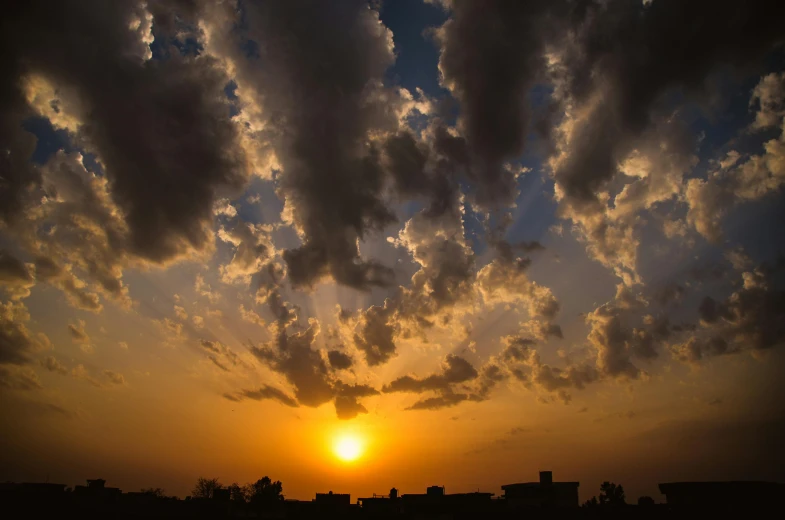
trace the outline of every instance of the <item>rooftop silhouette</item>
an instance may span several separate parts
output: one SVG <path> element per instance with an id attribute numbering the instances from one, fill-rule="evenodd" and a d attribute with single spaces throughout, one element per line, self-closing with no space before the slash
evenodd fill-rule
<path id="1" fill-rule="evenodd" d="M 388 493 L 359 498 L 353 504 L 350 494 L 331 491 L 315 494 L 312 500 L 284 499 L 282 483 L 266 477 L 242 486 L 235 483 L 225 486 L 216 479 L 199 478 L 191 494 L 183 499 L 169 496 L 159 487 L 129 492 L 106 486 L 105 479 L 93 479 L 72 488 L 56 483 L 0 483 L 0 511 L 12 518 L 52 518 L 56 516 L 85 519 L 96 518 L 185 518 L 204 519 L 273 518 L 309 519 L 314 518 L 398 518 L 402 519 L 521 518 L 691 518 L 714 514 L 720 511 L 743 513 L 751 518 L 765 511 L 767 516 L 784 512 L 785 484 L 753 481 L 709 482 L 671 482 L 658 485 L 667 502 L 658 504 L 650 497 L 640 497 L 635 505 L 628 504 L 622 486 L 605 481 L 600 488 L 600 494 L 580 506 L 578 498 L 579 482 L 554 482 L 551 471 L 541 471 L 538 481 L 502 485 L 502 495 L 489 492 L 448 493 L 444 486 L 434 485 L 426 488 L 423 493 L 400 493 L 394 486 Z"/>

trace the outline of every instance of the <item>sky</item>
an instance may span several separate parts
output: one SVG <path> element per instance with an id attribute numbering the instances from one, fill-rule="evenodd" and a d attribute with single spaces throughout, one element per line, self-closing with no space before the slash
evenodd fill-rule
<path id="1" fill-rule="evenodd" d="M 127 491 L 156 486 L 183 498 L 200 476 L 241 483 L 267 476 L 282 481 L 286 498 L 311 499 L 314 492 L 416 493 L 435 483 L 452 492 L 500 490 L 502 484 L 537 480 L 537 471 L 552 470 L 556 481 L 579 481 L 582 500 L 592 497 L 605 479 L 624 485 L 629 501 L 646 494 L 660 500 L 657 483 L 686 480 L 785 480 L 783 373 L 785 366 L 785 198 L 785 3 L 760 0 L 561 0 L 513 2 L 478 0 L 291 1 L 207 0 L 13 2 L 0 22 L 0 330 L 0 480 L 75 483 L 98 477 Z M 339 457 L 346 442 L 360 455 L 349 461 Z"/>

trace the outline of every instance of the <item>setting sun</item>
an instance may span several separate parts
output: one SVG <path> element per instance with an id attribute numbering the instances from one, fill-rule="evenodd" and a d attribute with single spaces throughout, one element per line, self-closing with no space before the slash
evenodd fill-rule
<path id="1" fill-rule="evenodd" d="M 354 436 L 345 435 L 336 439 L 334 446 L 334 451 L 338 458 L 345 461 L 352 461 L 357 459 L 362 454 L 363 448 L 361 440 Z"/>

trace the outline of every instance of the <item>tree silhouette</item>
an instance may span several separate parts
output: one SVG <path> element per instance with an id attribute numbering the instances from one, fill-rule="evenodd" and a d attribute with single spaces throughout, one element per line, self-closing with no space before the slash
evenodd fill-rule
<path id="1" fill-rule="evenodd" d="M 583 507 L 591 508 L 592 507 L 598 507 L 599 503 L 596 496 L 595 496 L 583 503 Z"/>
<path id="2" fill-rule="evenodd" d="M 253 483 L 248 485 L 247 496 L 250 503 L 262 506 L 271 506 L 278 503 L 283 500 L 282 489 L 282 483 L 278 481 L 273 482 L 267 475 Z"/>
<path id="3" fill-rule="evenodd" d="M 624 491 L 622 485 L 617 485 L 611 482 L 605 481 L 600 485 L 600 490 L 599 501 L 597 496 L 593 497 L 582 505 L 586 508 L 610 505 L 608 506 L 625 505 L 626 501 Z M 652 500 L 648 497 L 643 497 Z"/>
<path id="4" fill-rule="evenodd" d="M 236 502 L 246 502 L 248 498 L 246 490 L 246 486 L 241 486 L 235 482 L 228 486 L 230 496 L 230 500 Z"/>
<path id="5" fill-rule="evenodd" d="M 607 481 L 602 483 L 600 488 L 601 492 L 599 496 L 599 503 L 602 505 L 622 505 L 626 504 L 625 494 L 622 486 Z"/>
<path id="6" fill-rule="evenodd" d="M 144 488 L 146 489 L 141 489 L 141 493 L 152 496 L 158 498 L 164 498 L 165 496 L 165 491 L 161 488 Z"/>
<path id="7" fill-rule="evenodd" d="M 641 506 L 651 506 L 655 505 L 655 502 L 653 498 L 649 496 L 640 496 L 638 500 L 638 505 Z"/>
<path id="8" fill-rule="evenodd" d="M 218 478 L 208 479 L 201 477 L 200 476 L 192 492 L 192 498 L 202 498 L 209 499 L 213 498 L 215 491 L 224 487 L 219 481 Z"/>

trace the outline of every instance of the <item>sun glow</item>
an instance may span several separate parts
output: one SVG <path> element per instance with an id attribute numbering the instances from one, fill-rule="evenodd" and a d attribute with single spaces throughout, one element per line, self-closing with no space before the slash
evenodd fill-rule
<path id="1" fill-rule="evenodd" d="M 342 460 L 348 462 L 353 461 L 360 457 L 363 451 L 363 443 L 358 437 L 351 435 L 344 435 L 337 438 L 334 444 L 333 449 L 337 457 Z"/>

